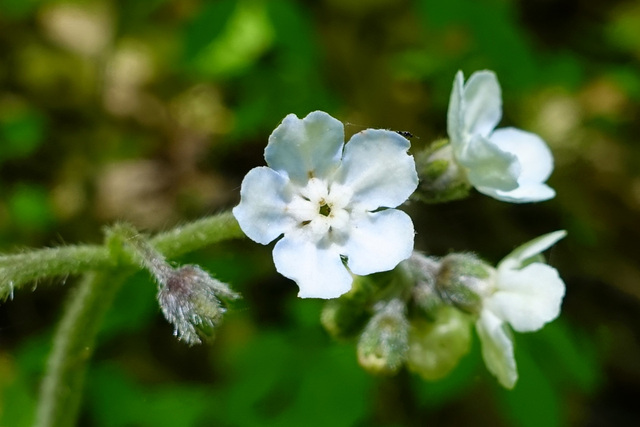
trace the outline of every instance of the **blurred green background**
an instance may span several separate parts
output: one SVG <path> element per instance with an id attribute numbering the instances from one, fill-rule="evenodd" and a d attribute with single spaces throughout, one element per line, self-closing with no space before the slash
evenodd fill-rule
<path id="1" fill-rule="evenodd" d="M 417 232 L 417 248 L 434 255 L 471 249 L 494 263 L 526 240 L 557 229 L 567 229 L 570 235 L 551 250 L 549 262 L 559 270 L 568 287 L 561 317 L 538 333 L 516 336 L 520 380 L 513 392 L 502 390 L 483 367 L 477 343 L 450 377 L 431 384 L 406 371 L 390 378 L 369 376 L 357 364 L 353 343 L 334 343 L 319 325 L 320 301 L 296 299 L 296 284 L 274 273 L 270 248 L 246 241 L 219 245 L 177 261 L 200 264 L 245 295 L 243 306 L 229 313 L 212 346 L 190 348 L 175 340 L 155 301 L 155 286 L 147 274 L 137 274 L 125 285 L 106 319 L 88 376 L 80 426 L 462 426 L 640 426 L 640 249 L 640 3 L 636 1 L 548 0 L 348 0 L 92 1 L 0 0 L 0 251 L 83 242 L 101 242 L 103 225 L 122 219 L 151 232 L 232 207 L 237 202 L 241 179 L 250 168 L 264 164 L 262 153 L 269 134 L 286 114 L 325 110 L 347 124 L 347 135 L 371 127 L 410 131 L 415 150 L 446 134 L 446 108 L 455 71 L 495 70 L 503 87 L 504 115 L 500 126 L 512 125 L 541 134 L 555 153 L 556 169 L 549 182 L 558 191 L 555 200 L 531 205 L 510 205 L 474 193 L 468 200 L 442 205 L 409 205 Z M 53 331 L 75 277 L 34 284 L 0 305 L 0 426 L 29 426 Z"/>

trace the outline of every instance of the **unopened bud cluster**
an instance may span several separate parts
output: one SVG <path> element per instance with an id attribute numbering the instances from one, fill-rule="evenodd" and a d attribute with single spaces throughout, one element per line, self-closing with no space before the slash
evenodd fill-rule
<path id="1" fill-rule="evenodd" d="M 451 255 L 442 259 L 438 259 L 415 253 L 390 273 L 355 278 L 353 290 L 338 299 L 327 302 L 322 315 L 323 326 L 336 338 L 357 337 L 357 353 L 359 363 L 368 371 L 378 374 L 393 374 L 406 364 L 408 368 L 429 380 L 440 379 L 450 372 L 470 347 L 472 317 L 467 314 L 467 308 L 476 306 L 479 298 L 471 288 L 481 288 L 480 283 L 475 283 L 475 278 L 488 277 L 481 261 L 471 255 Z"/>
<path id="2" fill-rule="evenodd" d="M 163 282 L 159 284 L 158 300 L 164 316 L 174 327 L 174 335 L 191 345 L 208 341 L 213 338 L 216 327 L 220 322 L 226 310 L 223 301 L 230 301 L 239 298 L 239 294 L 235 293 L 225 284 L 213 278 L 206 272 L 197 266 L 187 265 L 167 272 L 163 278 Z"/>
<path id="3" fill-rule="evenodd" d="M 227 303 L 240 298 L 239 294 L 231 290 L 228 285 L 210 276 L 206 271 L 195 265 L 187 265 L 175 268 L 168 263 L 162 255 L 131 227 L 124 225 L 119 225 L 112 230 L 112 245 L 119 247 L 122 242 L 122 248 L 150 272 L 158 284 L 158 302 L 165 317 L 174 327 L 174 336 L 190 345 L 199 344 L 210 340 L 214 337 L 215 329 L 220 323 L 225 312 Z"/>

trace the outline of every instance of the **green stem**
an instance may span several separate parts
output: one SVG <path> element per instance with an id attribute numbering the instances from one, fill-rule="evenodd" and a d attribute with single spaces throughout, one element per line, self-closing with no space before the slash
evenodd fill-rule
<path id="1" fill-rule="evenodd" d="M 5 299 L 27 283 L 31 283 L 47 277 L 72 275 L 90 271 L 110 269 L 127 262 L 126 259 L 114 259 L 109 248 L 105 246 L 91 245 L 78 245 L 29 251 L 25 253 L 0 257 L 0 299 Z M 244 236 L 232 214 L 228 212 L 205 218 L 157 235 L 151 241 L 151 245 L 168 258 L 175 257 L 221 241 Z"/>
<path id="2" fill-rule="evenodd" d="M 49 248 L 31 251 L 21 254 L 8 256 L 0 258 L 0 298 L 5 298 L 26 283 L 35 282 L 42 278 L 55 276 L 76 274 L 90 270 L 99 270 L 115 266 L 107 247 L 93 245 L 79 245 L 56 248 Z"/>
<path id="3" fill-rule="evenodd" d="M 218 242 L 235 238 L 241 238 L 245 236 L 231 212 L 228 212 L 204 218 L 166 232 L 160 234 L 151 239 L 151 244 L 161 253 L 169 258 L 176 257 Z"/>
<path id="4" fill-rule="evenodd" d="M 82 245 L 40 250 L 0 258 L 0 273 L 5 277 L 0 279 L 0 296 L 6 296 L 16 288 L 31 281 L 50 276 L 74 274 L 89 271 L 72 297 L 55 335 L 53 350 L 48 361 L 46 376 L 42 384 L 36 420 L 36 427 L 64 427 L 74 425 L 77 418 L 83 385 L 88 363 L 95 347 L 96 338 L 101 322 L 115 295 L 136 262 L 121 245 L 131 238 L 131 227 L 117 226 L 110 229 L 105 246 Z M 244 236 L 231 212 L 208 217 L 158 235 L 150 240 L 151 246 L 168 257 L 175 257 L 220 241 Z"/>
<path id="5" fill-rule="evenodd" d="M 55 334 L 53 349 L 47 364 L 47 373 L 42 384 L 35 426 L 40 427 L 62 427 L 75 425 L 81 398 L 81 393 L 88 364 L 95 347 L 96 336 L 102 320 L 118 290 L 129 272 L 104 271 L 86 274 L 73 295 Z"/>

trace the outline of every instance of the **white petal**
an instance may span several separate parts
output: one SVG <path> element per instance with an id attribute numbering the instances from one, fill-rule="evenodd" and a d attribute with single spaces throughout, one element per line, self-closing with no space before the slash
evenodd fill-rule
<path id="1" fill-rule="evenodd" d="M 473 73 L 467 82 L 464 86 L 463 97 L 463 117 L 465 130 L 470 134 L 478 134 L 485 137 L 489 135 L 497 125 L 501 118 L 502 110 L 501 89 L 496 77 L 495 73 L 486 70 Z"/>
<path id="2" fill-rule="evenodd" d="M 490 139 L 494 143 L 501 149 L 516 156 L 521 166 L 520 175 L 518 180 L 520 185 L 531 183 L 541 183 L 546 181 L 550 175 L 553 169 L 553 156 L 547 145 L 538 135 L 515 128 L 503 128 L 497 130 L 491 134 Z"/>
<path id="3" fill-rule="evenodd" d="M 517 269 L 521 268 L 527 261 L 541 253 L 566 236 L 567 232 L 564 230 L 557 231 L 545 234 L 525 243 L 514 250 L 502 260 L 498 266 L 498 269 L 502 269 L 506 268 Z"/>
<path id="4" fill-rule="evenodd" d="M 373 213 L 367 213 L 352 222 L 348 238 L 344 246 L 343 254 L 348 257 L 348 265 L 352 272 L 359 275 L 366 275 L 378 272 L 391 270 L 400 262 L 410 257 L 413 249 L 414 239 L 414 229 L 410 217 L 404 212 L 394 209 L 389 209 Z"/>
<path id="5" fill-rule="evenodd" d="M 413 157 L 406 153 L 410 146 L 409 141 L 395 132 L 384 130 L 368 129 L 353 136 L 346 145 L 341 166 L 336 177 L 336 181 L 349 188 L 354 193 L 352 201 L 362 205 L 368 210 L 373 210 L 379 207 L 395 207 L 404 202 L 416 190 L 418 183 L 418 178 Z"/>
<path id="6" fill-rule="evenodd" d="M 514 330 L 521 332 L 536 331 L 559 315 L 561 305 L 565 292 L 565 284 L 559 276 L 557 270 L 545 264 L 539 263 L 533 263 L 520 270 L 514 270 L 503 268 L 498 270 L 496 282 L 497 291 L 484 301 L 485 307 L 490 310 L 501 319 L 510 323 Z"/>
<path id="7" fill-rule="evenodd" d="M 351 289 L 352 278 L 341 259 L 338 247 L 333 245 L 327 246 L 318 245 L 296 235 L 286 235 L 277 242 L 273 251 L 273 256 L 276 269 L 279 273 L 295 281 L 300 289 L 298 296 L 302 298 L 337 298 Z"/>
<path id="8" fill-rule="evenodd" d="M 476 329 L 481 343 L 482 351 L 482 355 L 488 370 L 496 376 L 501 385 L 509 389 L 513 388 L 518 378 L 517 370 L 514 355 L 514 350 L 511 338 L 503 322 L 488 310 L 483 310 L 476 324 Z"/>
<path id="9" fill-rule="evenodd" d="M 555 191 L 544 183 L 526 183 L 513 190 L 509 191 L 503 191 L 492 188 L 485 187 L 476 189 L 482 193 L 499 200 L 512 203 L 524 203 L 544 201 L 555 197 Z"/>
<path id="10" fill-rule="evenodd" d="M 521 168 L 518 178 L 518 188 L 510 191 L 504 191 L 504 189 L 483 189 L 479 191 L 500 200 L 515 203 L 537 202 L 550 199 L 555 196 L 555 191 L 544 183 L 553 170 L 553 157 L 545 142 L 535 134 L 512 128 L 498 129 L 491 135 L 491 139 L 499 148 L 516 156 Z"/>
<path id="11" fill-rule="evenodd" d="M 463 101 L 464 79 L 462 71 L 458 71 L 455 77 L 449 103 L 447 117 L 447 128 L 450 141 L 455 153 L 457 153 L 463 149 L 466 141 L 464 125 L 463 109 Z"/>
<path id="12" fill-rule="evenodd" d="M 515 156 L 502 150 L 490 140 L 479 135 L 475 135 L 458 158 L 458 162 L 462 165 L 467 168 L 468 179 L 471 184 L 480 191 L 488 189 L 497 190 L 511 190 L 517 187 L 517 178 L 519 174 L 519 165 Z"/>
<path id="13" fill-rule="evenodd" d="M 233 210 L 234 215 L 244 233 L 251 239 L 262 244 L 267 244 L 295 225 L 295 220 L 286 212 L 290 197 L 288 189 L 289 180 L 284 176 L 267 167 L 259 167 L 251 170 L 243 180 L 240 193 L 241 201 Z"/>
<path id="14" fill-rule="evenodd" d="M 287 174 L 293 182 L 303 186 L 311 176 L 323 178 L 332 173 L 339 165 L 344 143 L 344 129 L 342 123 L 322 111 L 315 111 L 300 120 L 295 114 L 289 114 L 269 137 L 269 142 L 265 150 L 265 158 L 269 166 L 276 171 Z"/>

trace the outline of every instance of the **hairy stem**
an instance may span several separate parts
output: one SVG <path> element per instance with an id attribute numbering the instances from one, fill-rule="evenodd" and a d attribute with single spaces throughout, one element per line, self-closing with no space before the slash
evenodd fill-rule
<path id="1" fill-rule="evenodd" d="M 127 262 L 126 258 L 114 259 L 109 248 L 105 246 L 95 245 L 79 245 L 35 250 L 19 254 L 0 257 L 0 299 L 5 299 L 22 286 L 48 277 L 72 275 L 90 271 L 110 269 Z M 170 258 L 190 252 L 221 241 L 244 236 L 231 212 L 210 216 L 160 234 L 151 239 L 151 245 L 166 257 Z M 133 260 L 129 259 L 128 264 L 132 265 Z"/>
<path id="2" fill-rule="evenodd" d="M 213 216 L 204 218 L 166 232 L 159 234 L 151 239 L 151 244 L 161 253 L 168 258 L 179 256 L 218 242 L 235 238 L 240 238 L 245 236 L 231 212 L 226 212 Z"/>
<path id="3" fill-rule="evenodd" d="M 0 258 L 0 289 L 0 297 L 9 295 L 14 289 L 27 282 L 50 276 L 74 274 L 88 271 L 72 296 L 55 335 L 53 349 L 48 361 L 46 375 L 41 388 L 36 421 L 36 427 L 67 427 L 75 424 L 80 406 L 82 388 L 89 360 L 94 350 L 96 338 L 102 320 L 119 288 L 136 265 L 136 260 L 126 248 L 127 241 L 140 237 L 132 235 L 136 230 L 126 226 L 114 226 L 107 234 L 106 244 L 102 246 L 88 245 L 39 250 Z M 150 246 L 168 257 L 175 257 L 220 241 L 244 236 L 231 212 L 208 217 L 158 235 L 150 240 Z"/>
<path id="4" fill-rule="evenodd" d="M 41 387 L 35 423 L 36 427 L 62 427 L 75 425 L 81 398 L 81 393 L 88 364 L 95 347 L 96 336 L 102 320 L 119 288 L 130 271 L 128 273 L 111 271 L 87 273 L 72 296 L 54 337 L 54 345 L 47 364 L 47 372 Z"/>
<path id="5" fill-rule="evenodd" d="M 109 251 L 106 247 L 94 245 L 80 245 L 55 248 L 49 248 L 30 251 L 20 254 L 7 256 L 0 258 L 0 299 L 14 294 L 12 292 L 27 283 L 36 282 L 44 277 L 63 276 L 81 273 L 90 270 L 98 270 L 113 267 L 114 263 L 110 256 Z"/>

